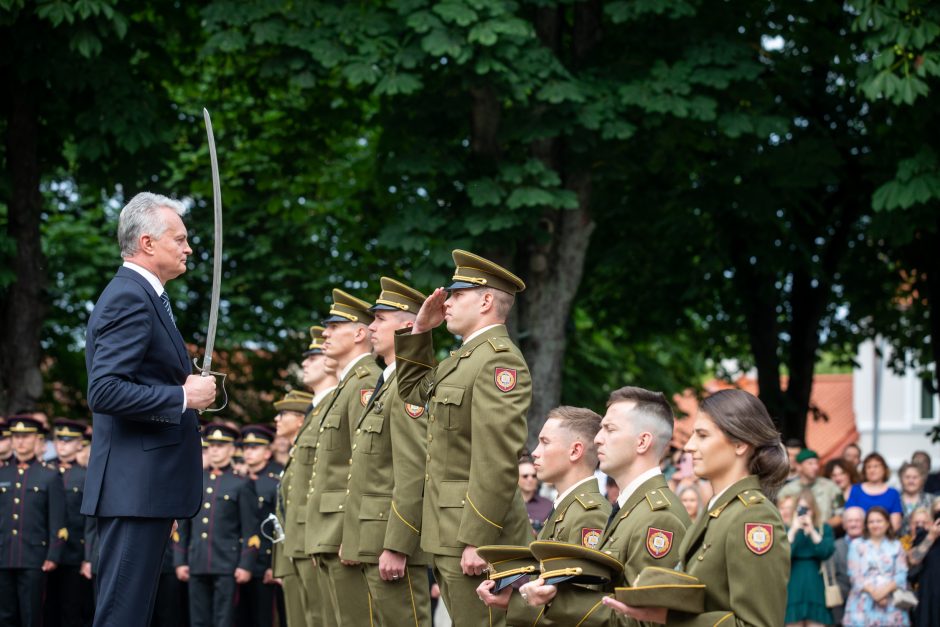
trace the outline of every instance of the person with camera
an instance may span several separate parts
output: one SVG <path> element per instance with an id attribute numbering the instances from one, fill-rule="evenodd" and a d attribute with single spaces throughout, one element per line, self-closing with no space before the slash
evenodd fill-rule
<path id="1" fill-rule="evenodd" d="M 833 620 L 831 612 L 826 606 L 824 582 L 821 572 L 821 564 L 833 554 L 835 548 L 832 528 L 825 522 L 821 523 L 815 499 L 810 489 L 805 489 L 797 495 L 782 496 L 779 507 L 784 523 L 789 527 L 787 532 L 791 553 L 791 571 L 788 587 L 785 621 L 788 626 L 815 627 L 831 624 Z"/>
<path id="2" fill-rule="evenodd" d="M 940 535 L 940 496 L 932 501 L 930 522 L 926 528 L 917 530 L 914 536 L 913 545 L 908 554 L 911 567 L 919 569 L 917 593 L 918 605 L 913 611 L 915 625 L 940 625 L 940 542 L 936 542 Z"/>

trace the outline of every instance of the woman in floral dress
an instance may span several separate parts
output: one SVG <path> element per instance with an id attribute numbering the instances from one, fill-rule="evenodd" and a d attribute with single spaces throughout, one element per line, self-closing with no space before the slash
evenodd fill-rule
<path id="1" fill-rule="evenodd" d="M 895 539 L 888 512 L 880 506 L 873 506 L 866 514 L 864 535 L 850 544 L 848 555 L 848 568 L 852 585 L 845 608 L 843 625 L 851 627 L 865 627 L 910 626 L 910 621 L 906 611 L 895 608 L 892 602 L 894 590 L 905 587 L 908 569 L 905 554 L 900 542 Z"/>

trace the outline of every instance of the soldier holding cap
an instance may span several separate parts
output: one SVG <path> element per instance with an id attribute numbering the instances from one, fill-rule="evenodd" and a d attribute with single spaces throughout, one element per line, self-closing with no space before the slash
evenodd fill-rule
<path id="1" fill-rule="evenodd" d="M 8 425 L 5 418 L 0 417 L 0 468 L 1 468 L 11 462 L 13 458 L 12 441 Z"/>
<path id="2" fill-rule="evenodd" d="M 611 392 L 607 411 L 596 439 L 601 469 L 614 478 L 622 488 L 603 534 L 595 548 L 622 563 L 622 570 L 600 592 L 570 585 L 554 586 L 540 579 L 522 586 L 520 593 L 532 606 L 545 606 L 544 616 L 555 624 L 605 625 L 617 619 L 614 611 L 600 603 L 617 586 L 630 585 L 643 568 L 649 566 L 673 568 L 678 560 L 678 548 L 690 523 L 687 511 L 668 486 L 658 466 L 673 436 L 674 414 L 663 394 L 635 387 L 625 387 Z"/>
<path id="3" fill-rule="evenodd" d="M 217 422 L 206 425 L 203 437 L 209 445 L 210 469 L 203 472 L 203 506 L 194 519 L 181 521 L 179 528 L 181 549 L 176 566 L 177 575 L 180 580 L 189 582 L 190 618 L 192 627 L 211 627 L 215 625 L 229 625 L 233 624 L 237 584 L 246 583 L 251 579 L 251 571 L 257 558 L 260 545 L 257 498 L 251 481 L 234 473 L 231 464 L 234 446 L 240 432 L 226 424 Z"/>
<path id="4" fill-rule="evenodd" d="M 501 544 L 522 545 L 531 537 L 528 517 L 518 486 L 517 461 L 526 443 L 526 417 L 531 401 L 531 379 L 524 357 L 509 337 L 505 322 L 514 302 L 514 295 L 526 287 L 521 279 L 491 261 L 460 249 L 452 253 L 457 268 L 449 288 L 437 288 L 422 306 L 411 332 L 398 331 L 395 338 L 399 391 L 404 402 L 427 407 L 429 424 L 421 548 L 432 555 L 433 570 L 448 610 L 456 625 L 505 624 L 502 612 L 492 613 L 480 602 L 476 591 L 487 564 L 476 552 L 477 546 Z M 445 321 L 448 331 L 463 338 L 462 347 L 437 364 L 430 332 Z"/>
<path id="5" fill-rule="evenodd" d="M 241 442 L 249 479 L 253 482 L 259 509 L 258 521 L 263 521 L 274 513 L 280 476 L 283 468 L 271 460 L 272 454 L 271 445 L 274 439 L 274 433 L 265 425 L 251 425 L 241 428 Z M 273 614 L 276 598 L 279 588 L 274 581 L 271 565 L 272 559 L 272 542 L 262 534 L 257 560 L 252 571 L 252 579 L 240 587 L 239 620 L 252 627 L 270 627 L 273 623 Z"/>
<path id="6" fill-rule="evenodd" d="M 341 553 L 347 486 L 352 460 L 354 423 L 367 406 L 382 371 L 372 357 L 371 334 L 368 327 L 372 322 L 371 304 L 354 297 L 339 289 L 334 289 L 330 316 L 324 320 L 324 354 L 335 361 L 339 374 L 339 383 L 330 406 L 310 428 L 316 429 L 318 438 L 314 456 L 306 510 L 305 551 L 314 557 L 322 594 L 328 594 L 322 604 L 332 607 L 338 625 L 370 625 L 372 620 L 369 591 L 356 560 L 345 559 Z"/>
<path id="7" fill-rule="evenodd" d="M 11 433 L 15 461 L 0 469 L 0 625 L 15 625 L 19 616 L 19 625 L 40 625 L 42 621 L 42 602 L 46 573 L 53 571 L 59 564 L 64 546 L 68 539 L 68 530 L 65 525 L 65 497 L 62 482 L 57 471 L 38 460 L 35 451 L 41 424 L 31 417 L 12 416 L 7 424 Z"/>
<path id="8" fill-rule="evenodd" d="M 601 417 L 590 409 L 562 406 L 550 411 L 539 435 L 539 444 L 532 454 L 534 466 L 539 480 L 553 484 L 558 492 L 551 513 L 539 533 L 537 540 L 562 542 L 594 549 L 598 547 L 611 510 L 609 502 L 600 493 L 594 473 L 598 464 L 597 449 L 594 440 L 600 428 Z M 486 605 L 507 609 L 507 624 L 533 625 L 542 609 L 530 606 L 518 595 L 511 595 L 512 589 L 507 589 L 497 597 L 492 594 L 494 585 L 484 581 L 477 590 Z"/>
<path id="9" fill-rule="evenodd" d="M 382 292 L 372 309 L 375 319 L 370 325 L 371 341 L 376 353 L 387 364 L 365 408 L 356 419 L 342 542 L 342 558 L 362 563 L 362 569 L 373 603 L 373 610 L 383 625 L 431 626 L 427 557 L 420 549 L 421 508 L 426 450 L 427 424 L 424 407 L 405 403 L 398 395 L 394 335 L 396 330 L 410 328 L 426 296 L 410 287 L 388 277 L 381 277 Z"/>

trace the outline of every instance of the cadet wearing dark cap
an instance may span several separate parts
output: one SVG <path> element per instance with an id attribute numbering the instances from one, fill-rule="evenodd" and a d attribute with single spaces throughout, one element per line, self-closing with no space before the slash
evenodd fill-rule
<path id="1" fill-rule="evenodd" d="M 590 409 L 562 406 L 550 411 L 539 435 L 539 444 L 531 454 L 538 479 L 554 485 L 558 492 L 552 511 L 538 535 L 538 540 L 565 542 L 595 549 L 599 544 L 611 510 L 609 502 L 600 494 L 594 473 L 598 464 L 597 448 L 594 440 L 600 428 L 601 417 Z M 491 585 L 484 581 L 478 588 L 478 593 L 487 605 L 507 610 L 507 623 L 511 625 L 533 625 L 542 609 L 530 606 L 518 595 L 511 595 L 511 588 L 496 597 Z"/>
<path id="2" fill-rule="evenodd" d="M 671 407 L 663 394 L 635 387 L 625 387 L 611 392 L 607 411 L 596 439 L 601 470 L 614 477 L 622 489 L 605 530 L 596 547 L 599 552 L 616 559 L 623 566 L 614 579 L 595 590 L 569 585 L 556 586 L 538 579 L 521 587 L 520 594 L 530 605 L 545 606 L 544 617 L 555 624 L 603 625 L 618 621 L 615 612 L 601 601 L 617 588 L 630 584 L 645 566 L 673 568 L 678 560 L 678 547 L 690 522 L 687 511 L 667 485 L 658 465 L 672 438 L 674 417 Z"/>
<path id="3" fill-rule="evenodd" d="M 80 567 L 84 560 L 85 530 L 85 517 L 80 511 L 83 497 L 86 470 L 75 462 L 81 448 L 86 425 L 80 422 L 66 419 L 56 419 L 53 424 L 53 436 L 58 460 L 50 465 L 57 470 L 63 481 L 65 493 L 65 515 L 68 538 L 63 548 L 61 560 L 57 568 L 47 575 L 46 598 L 46 624 L 67 626 L 84 624 L 83 617 L 93 602 L 91 582 L 80 575 Z"/>
<path id="4" fill-rule="evenodd" d="M 1 468 L 11 462 L 13 458 L 12 441 L 8 425 L 4 417 L 0 417 L 0 468 Z"/>
<path id="5" fill-rule="evenodd" d="M 68 530 L 65 525 L 65 497 L 62 483 L 56 470 L 43 464 L 35 456 L 36 443 L 41 424 L 32 417 L 14 416 L 9 419 L 15 461 L 0 469 L 0 625 L 38 625 L 42 623 L 42 600 L 46 573 L 54 570 L 60 561 L 65 543 L 68 539 Z"/>
<path id="6" fill-rule="evenodd" d="M 514 295 L 526 287 L 520 278 L 495 263 L 463 250 L 452 252 L 456 270 L 449 288 L 437 288 L 422 306 L 411 332 L 398 332 L 395 339 L 399 392 L 404 401 L 419 407 L 427 406 L 429 425 L 421 542 L 422 549 L 431 554 L 435 577 L 441 588 L 441 595 L 456 626 L 506 623 L 502 612 L 491 612 L 480 601 L 476 590 L 487 564 L 475 551 L 478 546 L 502 544 L 521 545 L 532 538 L 527 514 L 518 486 L 517 461 L 525 445 L 527 433 L 526 417 L 531 401 L 531 379 L 524 357 L 509 337 L 505 322 L 514 302 Z M 464 339 L 461 347 L 437 364 L 430 331 L 446 321 L 448 331 Z"/>
<path id="7" fill-rule="evenodd" d="M 259 523 L 274 513 L 280 476 L 283 468 L 271 459 L 272 455 L 271 446 L 275 434 L 265 425 L 249 425 L 241 428 L 241 442 L 249 479 L 253 482 L 259 509 Z M 281 588 L 274 581 L 271 568 L 272 556 L 272 542 L 261 533 L 261 544 L 252 574 L 252 580 L 242 585 L 239 597 L 239 622 L 251 627 L 270 627 L 273 623 L 275 600 Z"/>
<path id="8" fill-rule="evenodd" d="M 354 423 L 367 406 L 382 371 L 373 358 L 368 325 L 372 323 L 371 304 L 354 297 L 339 289 L 334 289 L 330 316 L 323 321 L 325 327 L 323 351 L 327 357 L 336 361 L 339 381 L 329 409 L 318 417 L 316 427 L 318 434 L 306 508 L 305 551 L 317 560 L 317 575 L 322 592 L 329 593 L 322 603 L 332 606 L 338 625 L 369 625 L 373 619 L 369 591 L 358 565 L 344 564 L 339 554 L 343 536 L 343 525 L 352 451 Z"/>
<path id="9" fill-rule="evenodd" d="M 372 347 L 386 365 L 366 406 L 355 419 L 352 454 L 344 516 L 341 557 L 346 560 L 360 562 L 379 622 L 385 625 L 431 626 L 431 619 L 427 564 L 427 556 L 419 549 L 426 449 L 427 424 L 424 407 L 408 405 L 398 395 L 394 335 L 396 330 L 410 327 L 426 296 L 393 278 L 381 277 L 381 295 L 372 308 L 375 318 L 370 326 Z"/>
<path id="10" fill-rule="evenodd" d="M 231 466 L 234 443 L 240 434 L 237 430 L 223 423 L 209 423 L 204 429 L 204 439 L 208 442 L 210 469 L 203 473 L 203 506 L 194 519 L 180 521 L 179 527 L 181 548 L 176 570 L 181 581 L 189 580 L 190 618 L 192 627 L 220 625 L 231 625 L 234 621 L 236 584 L 249 582 L 260 545 L 257 498 L 251 480 L 234 473 Z"/>

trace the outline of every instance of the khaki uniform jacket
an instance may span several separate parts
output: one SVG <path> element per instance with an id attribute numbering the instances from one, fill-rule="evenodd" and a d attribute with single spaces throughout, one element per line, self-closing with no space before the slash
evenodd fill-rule
<path id="1" fill-rule="evenodd" d="M 342 558 L 376 565 L 383 550 L 387 549 L 408 555 L 408 565 L 426 565 L 427 557 L 419 548 L 425 467 L 427 423 L 423 406 L 408 405 L 399 398 L 396 374 L 395 371 L 371 399 L 354 426 L 354 446 L 343 525 Z"/>
<path id="2" fill-rule="evenodd" d="M 679 551 L 683 571 L 696 577 L 706 584 L 705 612 L 698 616 L 669 611 L 666 624 L 686 627 L 737 626 L 779 627 L 784 624 L 790 568 L 790 549 L 783 523 L 775 506 L 761 491 L 757 476 L 748 476 L 731 486 L 707 513 L 703 515 L 689 531 Z"/>
<path id="3" fill-rule="evenodd" d="M 304 539 L 306 524 L 306 505 L 313 460 L 315 456 L 318 431 L 319 416 L 328 411 L 334 399 L 334 395 L 330 393 L 309 410 L 295 440 L 284 468 L 279 487 L 277 509 L 276 514 L 285 532 L 285 542 L 274 544 L 273 574 L 278 577 L 287 576 L 295 572 L 286 558 L 305 558 Z"/>
<path id="4" fill-rule="evenodd" d="M 591 548 L 598 548 L 611 510 L 611 505 L 604 496 L 600 494 L 596 478 L 591 478 L 567 495 L 553 511 L 538 535 L 537 540 L 547 540 L 578 544 Z M 534 624 L 542 612 L 542 608 L 529 606 L 518 594 L 512 594 L 510 599 L 507 615 L 507 624 L 527 627 Z M 545 617 L 537 623 L 543 625 L 554 624 Z"/>
<path id="5" fill-rule="evenodd" d="M 304 551 L 309 555 L 338 552 L 342 541 L 344 513 L 352 456 L 352 438 L 355 422 L 369 402 L 381 370 L 373 358 L 367 355 L 357 361 L 333 393 L 333 401 L 328 411 L 320 414 L 318 424 L 310 428 L 317 432 L 318 439 L 315 447 L 306 508 L 306 521 L 304 543 Z"/>
<path id="6" fill-rule="evenodd" d="M 683 505 L 669 488 L 663 475 L 656 475 L 641 484 L 629 497 L 605 531 L 598 549 L 618 559 L 625 566 L 622 575 L 599 591 L 568 585 L 559 585 L 557 595 L 546 609 L 545 616 L 557 625 L 580 625 L 584 627 L 607 625 L 637 625 L 636 621 L 616 612 L 601 604 L 601 600 L 619 586 L 629 586 L 644 567 L 651 566 L 673 568 L 679 561 L 679 547 L 691 522 Z"/>
<path id="7" fill-rule="evenodd" d="M 498 325 L 473 338 L 436 366 L 430 332 L 412 335 L 408 330 L 396 332 L 395 343 L 400 396 L 407 403 L 427 406 L 429 424 L 421 548 L 434 555 L 460 556 L 466 545 L 527 544 L 531 535 L 526 509 L 518 487 L 518 458 L 525 445 L 527 430 L 526 418 L 531 400 L 531 378 L 523 355 L 512 342 L 504 325 Z"/>

